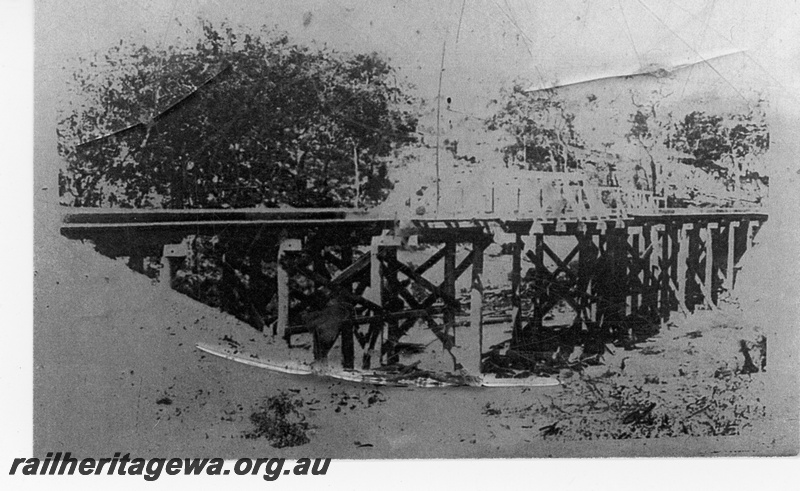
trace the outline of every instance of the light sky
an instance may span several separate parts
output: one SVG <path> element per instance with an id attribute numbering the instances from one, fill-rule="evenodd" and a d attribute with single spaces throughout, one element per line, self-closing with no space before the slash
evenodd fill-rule
<path id="1" fill-rule="evenodd" d="M 241 1 L 191 0 L 44 0 L 36 2 L 37 153 L 42 160 L 56 159 L 53 135 L 57 102 L 69 71 L 63 69 L 80 56 L 89 56 L 127 38 L 152 45 L 168 45 L 198 30 L 198 18 L 253 26 L 268 25 L 287 32 L 294 42 L 323 44 L 343 52 L 377 52 L 390 59 L 400 75 L 417 87 L 414 94 L 433 105 L 437 97 L 440 63 L 445 49 L 442 99 L 450 98 L 452 114 L 488 116 L 487 104 L 514 80 L 525 80 L 535 88 L 692 63 L 733 51 L 739 54 L 695 65 L 676 73 L 670 92 L 684 98 L 710 93 L 722 101 L 752 97 L 752 91 L 777 87 L 780 70 L 795 69 L 798 61 L 775 47 L 786 40 L 787 2 L 648 0 L 437 0 L 327 0 L 245 0 Z M 607 83 L 595 83 L 599 92 L 614 92 Z M 610 85 L 623 91 L 623 83 Z"/>
<path id="2" fill-rule="evenodd" d="M 121 1 L 74 0 L 69 2 L 41 1 L 38 14 L 37 45 L 55 60 L 66 60 L 109 46 L 126 37 L 152 44 L 170 44 L 184 31 L 198 28 L 197 16 L 216 21 L 226 19 L 235 24 L 276 26 L 297 41 L 324 43 L 343 51 L 376 51 L 390 58 L 407 78 L 419 86 L 422 97 L 435 98 L 443 43 L 447 42 L 443 91 L 462 95 L 457 99 L 486 99 L 497 85 L 519 76 L 544 85 L 638 70 L 653 64 L 660 66 L 692 62 L 723 52 L 746 50 L 756 58 L 775 35 L 782 11 L 777 8 L 764 8 L 764 3 L 738 0 L 717 1 L 639 0 L 546 1 L 494 0 L 399 0 L 393 1 L 333 0 L 282 1 L 146 0 Z"/>

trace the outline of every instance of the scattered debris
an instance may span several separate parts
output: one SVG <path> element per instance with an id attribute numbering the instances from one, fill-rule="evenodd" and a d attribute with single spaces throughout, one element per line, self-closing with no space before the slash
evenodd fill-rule
<path id="1" fill-rule="evenodd" d="M 225 335 L 219 339 L 224 342 L 227 343 L 230 348 L 236 351 L 240 348 L 241 348 L 241 344 L 230 336 L 229 335 Z"/>
<path id="2" fill-rule="evenodd" d="M 656 355 L 664 353 L 664 349 L 651 346 L 646 346 L 639 351 L 643 355 Z"/>
<path id="3" fill-rule="evenodd" d="M 650 414 L 657 404 L 655 403 L 650 403 L 649 405 L 643 408 L 640 408 L 630 412 L 623 417 L 622 422 L 624 424 L 632 424 L 643 423 Z"/>
<path id="4" fill-rule="evenodd" d="M 276 448 L 290 447 L 303 445 L 309 442 L 308 432 L 312 428 L 306 421 L 306 417 L 299 410 L 303 405 L 303 401 L 299 399 L 293 399 L 288 393 L 282 392 L 278 395 L 269 397 L 250 415 L 250 420 L 254 426 L 252 430 L 245 432 L 244 437 L 250 439 L 255 439 L 263 437 L 267 438 L 272 446 Z"/>
<path id="5" fill-rule="evenodd" d="M 558 422 L 552 424 L 544 426 L 539 429 L 543 437 L 552 436 L 561 434 L 561 429 L 557 426 Z"/>
<path id="6" fill-rule="evenodd" d="M 493 407 L 492 403 L 491 402 L 487 402 L 483 409 L 482 414 L 489 416 L 493 416 L 502 414 L 502 410 L 498 408 Z"/>

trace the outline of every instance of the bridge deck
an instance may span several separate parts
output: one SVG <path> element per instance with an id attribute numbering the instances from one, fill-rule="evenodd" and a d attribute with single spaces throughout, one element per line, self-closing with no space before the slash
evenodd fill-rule
<path id="1" fill-rule="evenodd" d="M 149 210 L 72 208 L 63 211 L 61 231 L 67 238 L 127 242 L 131 247 L 161 244 L 177 241 L 188 235 L 220 235 L 231 238 L 243 238 L 270 231 L 327 230 L 338 234 L 379 235 L 382 231 L 394 228 L 399 224 L 422 230 L 472 230 L 496 227 L 510 231 L 527 231 L 535 224 L 542 225 L 589 223 L 617 223 L 621 221 L 629 226 L 647 222 L 699 222 L 714 220 L 766 219 L 767 213 L 762 209 L 705 208 L 701 209 L 660 209 L 649 212 L 630 213 L 614 216 L 578 217 L 534 217 L 490 214 L 457 217 L 429 216 L 404 218 L 350 209 L 277 209 Z"/>
<path id="2" fill-rule="evenodd" d="M 178 210 L 156 209 L 144 210 L 122 209 L 72 208 L 62 212 L 62 230 L 135 228 L 153 226 L 195 227 L 199 225 L 216 226 L 223 224 L 238 225 L 248 223 L 261 225 L 285 227 L 294 224 L 315 226 L 325 224 L 340 226 L 350 224 L 357 228 L 366 224 L 384 225 L 396 223 L 400 217 L 350 209 L 333 208 L 307 209 L 201 209 Z M 766 217 L 768 212 L 760 208 L 741 209 L 727 208 L 663 208 L 647 212 L 634 212 L 604 217 L 567 216 L 559 217 L 550 216 L 538 217 L 490 214 L 471 216 L 434 216 L 412 217 L 406 219 L 417 225 L 426 225 L 486 222 L 527 222 L 582 221 L 633 220 L 640 218 L 656 219 L 661 217 L 686 218 L 712 217 L 717 218 Z"/>

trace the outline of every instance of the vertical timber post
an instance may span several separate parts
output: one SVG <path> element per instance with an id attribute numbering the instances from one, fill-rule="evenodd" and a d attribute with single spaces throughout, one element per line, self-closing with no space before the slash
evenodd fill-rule
<path id="1" fill-rule="evenodd" d="M 599 326 L 602 322 L 602 313 L 604 301 L 602 297 L 603 283 L 605 281 L 602 269 L 602 265 L 605 260 L 606 243 L 608 227 L 606 221 L 602 220 L 597 223 L 598 235 L 592 237 L 593 249 L 594 270 L 593 283 L 590 293 L 595 296 L 595 300 L 591 308 L 591 316 Z"/>
<path id="2" fill-rule="evenodd" d="M 341 341 L 342 363 L 342 367 L 346 369 L 354 369 L 354 330 L 357 328 L 350 322 L 346 322 L 342 325 L 341 332 Z M 353 261 L 353 250 L 350 245 L 342 246 L 341 253 L 341 257 L 343 264 L 350 266 Z M 348 291 L 351 291 L 351 286 L 348 286 Z"/>
<path id="3" fill-rule="evenodd" d="M 705 275 L 704 280 L 706 284 L 707 292 L 709 296 L 708 301 L 712 307 L 717 305 L 717 299 L 716 290 L 714 284 L 714 232 L 719 228 L 719 224 L 715 222 L 708 222 L 706 229 L 705 255 L 706 253 Z"/>
<path id="4" fill-rule="evenodd" d="M 609 253 L 610 248 L 608 243 L 613 242 L 612 234 L 614 233 L 609 231 L 606 223 L 604 223 L 605 227 L 598 237 L 598 258 L 597 283 L 593 293 L 597 296 L 597 302 L 596 315 L 598 324 L 605 338 L 605 334 L 610 332 L 609 325 L 609 308 L 610 304 L 609 285 L 613 280 L 613 265 Z"/>
<path id="5" fill-rule="evenodd" d="M 593 320 L 592 315 L 592 304 L 590 299 L 592 284 L 592 268 L 595 257 L 591 254 L 593 249 L 593 236 L 589 230 L 587 224 L 582 223 L 582 233 L 576 236 L 579 242 L 578 265 L 578 271 L 579 291 L 587 295 L 581 295 L 579 300 L 581 308 L 580 316 L 583 324 Z"/>
<path id="6" fill-rule="evenodd" d="M 607 245 L 607 252 L 610 262 L 610 272 L 613 279 L 607 291 L 610 300 L 608 313 L 611 333 L 616 337 L 623 334 L 624 321 L 627 307 L 627 297 L 629 293 L 628 270 L 624 255 L 627 242 L 627 232 L 624 224 L 616 223 L 614 229 L 609 233 Z"/>
<path id="7" fill-rule="evenodd" d="M 683 223 L 680 228 L 678 240 L 677 278 L 676 285 L 676 296 L 678 303 L 685 315 L 688 314 L 686 306 L 686 300 L 688 279 L 688 264 L 690 253 L 690 243 L 689 231 L 693 229 L 694 224 L 690 223 Z"/>
<path id="8" fill-rule="evenodd" d="M 379 306 L 383 306 L 383 292 L 382 267 L 380 259 L 381 247 L 383 240 L 383 236 L 374 236 L 371 241 L 370 252 L 370 285 L 369 294 L 364 296 Z M 362 356 L 362 369 L 369 369 L 371 365 L 371 358 L 377 336 L 383 331 L 383 321 L 377 320 L 371 323 L 369 330 L 370 334 L 369 339 L 369 344 L 364 352 Z M 372 313 L 377 315 L 377 312 Z"/>
<path id="9" fill-rule="evenodd" d="M 402 309 L 403 303 L 398 297 L 398 289 L 397 272 L 385 267 L 382 273 L 385 288 L 382 288 L 381 295 L 381 305 L 388 310 L 391 311 Z M 395 319 L 386 320 L 387 328 L 387 342 L 385 346 L 388 347 L 386 364 L 394 364 L 399 362 L 399 355 L 397 354 L 396 345 L 401 336 L 399 329 L 399 321 Z M 386 247 L 381 253 L 384 257 L 397 258 L 397 247 Z"/>
<path id="10" fill-rule="evenodd" d="M 644 251 L 649 251 L 649 258 L 642 258 L 642 291 L 643 291 L 640 310 L 649 321 L 652 321 L 655 311 L 652 290 L 653 286 L 651 283 L 653 272 L 653 258 L 655 254 L 654 245 L 652 238 L 651 223 L 645 223 L 642 227 L 642 233 L 640 239 L 640 249 L 644 248 Z"/>
<path id="11" fill-rule="evenodd" d="M 660 321 L 661 314 L 660 307 L 660 298 L 662 270 L 661 263 L 663 256 L 663 245 L 659 238 L 659 231 L 664 229 L 662 224 L 652 224 L 650 227 L 650 244 L 652 247 L 652 252 L 650 258 L 650 270 L 652 275 L 650 287 L 651 305 L 653 316 L 652 320 L 656 322 Z"/>
<path id="12" fill-rule="evenodd" d="M 472 273 L 470 299 L 470 323 L 471 331 L 478 333 L 478 374 L 482 373 L 483 341 L 483 302 L 484 298 L 483 273 L 484 252 L 485 244 L 482 240 L 473 242 L 473 252 Z"/>
<path id="13" fill-rule="evenodd" d="M 512 340 L 511 345 L 516 349 L 522 345 L 522 318 L 520 292 L 521 282 L 521 254 L 523 246 L 520 234 L 515 232 L 515 241 L 512 250 L 511 292 L 512 322 Z"/>
<path id="14" fill-rule="evenodd" d="M 298 239 L 291 239 L 285 238 L 280 242 L 277 260 L 278 319 L 273 329 L 273 335 L 277 334 L 278 330 L 286 334 L 289 324 L 290 291 L 289 282 L 289 274 L 283 265 L 285 259 L 288 252 L 296 252 L 302 250 L 302 242 Z"/>
<path id="15" fill-rule="evenodd" d="M 662 236 L 661 259 L 660 284 L 660 320 L 664 326 L 669 319 L 671 306 L 669 284 L 671 271 L 671 262 L 670 239 L 671 232 L 673 228 L 671 222 L 665 222 Z"/>
<path id="16" fill-rule="evenodd" d="M 161 262 L 161 269 L 159 273 L 159 285 L 161 285 L 164 290 L 168 291 L 172 289 L 173 280 L 174 280 L 173 273 L 174 275 L 173 263 L 169 257 L 162 255 Z"/>
<path id="17" fill-rule="evenodd" d="M 628 230 L 627 238 L 631 253 L 635 251 L 636 255 L 630 263 L 632 266 L 630 269 L 631 279 L 630 283 L 636 287 L 633 291 L 629 291 L 626 300 L 626 315 L 631 315 L 638 314 L 641 306 L 641 286 L 643 282 L 642 273 L 640 266 L 640 259 L 642 254 L 643 248 L 641 236 L 642 230 L 641 226 L 630 226 Z M 632 273 L 635 269 L 637 273 L 634 280 Z M 627 257 L 627 253 L 623 253 L 623 257 Z"/>
<path id="18" fill-rule="evenodd" d="M 736 234 L 736 229 L 739 225 L 739 221 L 731 221 L 728 225 L 727 262 L 726 267 L 726 282 L 725 287 L 728 292 L 732 291 L 734 287 L 735 277 L 735 256 Z"/>
<path id="19" fill-rule="evenodd" d="M 636 314 L 640 316 L 644 308 L 646 287 L 645 289 L 646 276 L 645 271 L 646 267 L 643 263 L 643 257 L 646 249 L 645 242 L 644 228 L 640 226 L 635 228 L 637 229 L 635 250 L 637 254 L 638 284 L 639 292 L 636 298 Z"/>
<path id="20" fill-rule="evenodd" d="M 597 314 L 598 322 L 602 324 L 602 330 L 603 336 L 619 334 L 621 328 L 624 324 L 623 320 L 627 305 L 627 267 L 622 256 L 627 239 L 627 233 L 623 226 L 613 223 L 613 227 L 607 227 L 605 233 L 600 236 L 600 253 L 596 293 L 598 305 Z"/>
<path id="21" fill-rule="evenodd" d="M 631 291 L 630 286 L 632 284 L 629 277 L 628 282 L 629 287 L 626 291 L 624 313 L 624 315 L 629 316 L 635 311 L 636 293 Z M 628 229 L 623 241 L 630 246 L 632 250 L 638 250 L 637 239 L 635 235 L 635 230 Z M 626 253 L 623 249 L 621 252 L 623 258 L 626 257 Z"/>
<path id="22" fill-rule="evenodd" d="M 699 231 L 699 238 L 702 244 L 700 253 L 704 259 L 702 278 L 699 270 L 695 273 L 700 289 L 705 306 L 709 309 L 715 309 L 716 307 L 713 301 L 713 244 L 713 229 L 711 223 L 706 223 Z M 698 270 L 700 267 L 700 262 L 698 259 Z"/>
<path id="23" fill-rule="evenodd" d="M 456 262 L 456 242 L 449 240 L 445 243 L 444 268 L 444 287 L 443 292 L 452 297 L 456 297 L 456 280 L 455 276 Z M 451 307 L 447 306 L 442 314 L 446 332 L 451 332 L 455 343 L 455 310 Z"/>
<path id="24" fill-rule="evenodd" d="M 545 300 L 544 293 L 548 287 L 542 283 L 547 274 L 544 264 L 544 233 L 538 232 L 534 234 L 534 248 L 535 268 L 536 274 L 534 275 L 535 283 L 532 289 L 531 309 L 528 329 L 523 329 L 522 333 L 526 343 L 531 342 L 534 338 L 542 329 L 545 312 L 543 311 Z M 522 309 L 520 301 L 520 311 Z"/>
<path id="25" fill-rule="evenodd" d="M 673 223 L 670 235 L 669 264 L 668 268 L 669 274 L 669 279 L 667 283 L 667 290 L 669 302 L 669 313 L 676 310 L 680 306 L 679 296 L 671 285 L 677 285 L 679 280 L 678 275 L 678 263 L 680 247 L 679 238 L 680 227 L 678 223 Z"/>
<path id="26" fill-rule="evenodd" d="M 179 244 L 169 244 L 164 246 L 163 249 L 161 262 L 162 266 L 159 276 L 159 284 L 166 290 L 171 290 L 173 286 L 175 274 L 181 263 L 188 254 L 188 249 L 185 243 Z"/>
<path id="27" fill-rule="evenodd" d="M 381 293 L 382 287 L 382 269 L 379 255 L 382 241 L 380 236 L 372 237 L 370 249 L 370 288 L 369 293 L 364 296 L 377 305 L 382 305 L 382 297 Z"/>

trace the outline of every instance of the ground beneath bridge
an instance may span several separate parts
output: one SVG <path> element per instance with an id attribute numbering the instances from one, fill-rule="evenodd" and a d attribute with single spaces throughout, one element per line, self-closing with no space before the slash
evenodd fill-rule
<path id="1" fill-rule="evenodd" d="M 752 285 L 749 299 L 726 303 L 720 311 L 699 311 L 687 319 L 676 314 L 674 324 L 632 351 L 614 347 L 601 364 L 580 371 L 564 370 L 558 375 L 563 385 L 544 388 L 448 389 L 387 388 L 272 373 L 204 355 L 193 347 L 199 341 L 224 344 L 232 340 L 244 348 L 280 357 L 286 350 L 283 341 L 266 336 L 222 313 L 173 292 L 165 292 L 148 278 L 94 252 L 92 246 L 54 236 L 39 248 L 46 253 L 37 256 L 34 355 L 34 452 L 61 451 L 97 456 L 123 450 L 139 456 L 198 455 L 294 457 L 313 455 L 347 458 L 589 456 L 608 455 L 776 454 L 790 452 L 796 442 L 796 388 L 781 370 L 782 343 L 773 343 L 775 327 L 742 314 L 742 304 L 751 313 L 754 295 L 763 289 Z M 243 435 L 254 428 L 249 416 L 268 398 L 283 395 L 297 403 L 297 411 L 307 422 L 308 443 L 301 446 L 276 448 L 266 439 L 247 439 Z M 770 350 L 762 367 L 763 338 Z M 309 351 L 294 350 L 292 356 L 311 356 Z M 467 343 L 471 336 L 465 334 L 456 341 Z M 749 366 L 743 351 L 748 351 L 753 367 Z M 491 329 L 509 329 L 501 324 Z"/>

